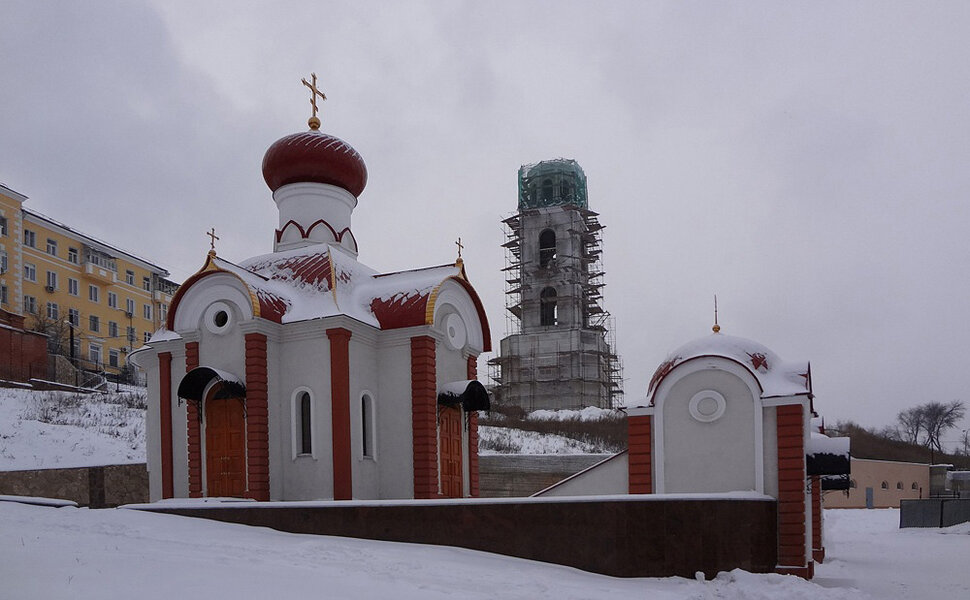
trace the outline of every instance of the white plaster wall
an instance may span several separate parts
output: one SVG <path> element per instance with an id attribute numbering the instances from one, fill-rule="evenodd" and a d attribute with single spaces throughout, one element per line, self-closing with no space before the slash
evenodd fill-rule
<path id="1" fill-rule="evenodd" d="M 358 200 L 346 190 L 332 185 L 316 183 L 293 183 L 279 188 L 273 195 L 279 211 L 279 228 L 282 229 L 291 219 L 306 230 L 314 223 L 321 219 L 327 222 L 338 235 L 345 228 L 351 227 L 351 214 Z M 280 251 L 314 243 L 329 242 L 338 242 L 327 226 L 319 225 L 311 231 L 308 239 L 303 239 L 298 229 L 294 227 L 286 228 L 280 240 L 275 246 L 275 251 Z M 350 235 L 345 235 L 339 244 L 356 255 L 357 250 Z"/>
<path id="2" fill-rule="evenodd" d="M 382 456 L 375 453 L 373 457 L 363 457 L 363 435 L 361 399 L 364 392 L 369 393 L 373 400 L 373 409 L 379 412 L 378 355 L 374 342 L 375 331 L 364 332 L 362 327 L 355 327 L 354 335 L 351 337 L 349 350 L 350 354 L 351 376 L 349 397 L 352 477 L 354 499 L 380 499 L 380 471 L 378 462 Z"/>
<path id="3" fill-rule="evenodd" d="M 413 444 L 411 402 L 411 370 L 410 339 L 397 332 L 382 332 L 378 350 L 379 388 L 374 399 L 377 424 L 376 446 L 378 471 L 380 475 L 379 498 L 414 498 Z"/>
<path id="4" fill-rule="evenodd" d="M 629 493 L 629 465 L 628 454 L 624 452 L 591 467 L 536 495 L 541 496 L 575 496 L 625 494 Z"/>
<path id="5" fill-rule="evenodd" d="M 289 414 L 289 405 L 282 389 L 283 381 L 280 372 L 282 362 L 278 330 L 267 336 L 267 409 L 268 435 L 270 500 L 282 499 L 283 481 L 283 469 L 284 461 L 290 456 L 277 451 L 281 443 L 285 419 L 284 415 Z M 273 329 L 278 329 L 278 325 L 272 324 Z"/>
<path id="6" fill-rule="evenodd" d="M 712 368 L 697 371 L 686 376 L 675 383 L 663 400 L 663 431 L 664 493 L 719 492 L 756 489 L 754 470 L 756 441 L 754 424 L 755 398 L 747 384 L 737 376 L 727 371 Z M 706 390 L 713 390 L 722 394 L 726 402 L 726 408 L 722 417 L 711 423 L 699 422 L 690 415 L 688 405 L 694 394 Z"/>
<path id="7" fill-rule="evenodd" d="M 149 480 L 149 500 L 153 502 L 161 499 L 161 445 L 160 422 L 160 395 L 158 361 L 156 352 L 154 350 L 140 353 L 138 357 L 139 365 L 146 372 L 147 395 L 146 424 L 145 428 L 146 444 L 146 457 Z"/>
<path id="8" fill-rule="evenodd" d="M 173 497 L 189 497 L 188 468 L 187 426 L 188 410 L 187 403 L 179 399 L 177 393 L 179 384 L 187 373 L 185 361 L 184 341 L 177 341 L 172 344 L 171 388 L 172 392 L 172 425 L 173 447 Z"/>
<path id="9" fill-rule="evenodd" d="M 777 425 L 777 413 L 774 405 L 762 408 L 763 413 L 764 483 L 764 493 L 778 499 Z"/>

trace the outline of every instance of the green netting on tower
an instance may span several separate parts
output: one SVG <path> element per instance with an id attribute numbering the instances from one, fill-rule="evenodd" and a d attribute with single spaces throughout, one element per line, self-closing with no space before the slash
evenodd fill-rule
<path id="1" fill-rule="evenodd" d="M 518 209 L 523 209 L 571 205 L 587 209 L 587 186 L 585 172 L 575 160 L 560 158 L 521 166 L 518 173 L 518 182 L 519 190 Z"/>

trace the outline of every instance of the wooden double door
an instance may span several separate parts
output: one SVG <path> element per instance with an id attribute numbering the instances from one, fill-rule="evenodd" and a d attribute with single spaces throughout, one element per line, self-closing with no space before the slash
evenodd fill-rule
<path id="1" fill-rule="evenodd" d="M 246 441 L 244 407 L 243 400 L 239 398 L 214 398 L 206 401 L 205 412 L 206 477 L 207 484 L 206 496 L 242 497 L 246 489 Z"/>
<path id="2" fill-rule="evenodd" d="M 439 446 L 441 490 L 444 497 L 457 498 L 463 497 L 462 438 L 462 415 L 459 407 L 442 407 L 439 411 Z"/>

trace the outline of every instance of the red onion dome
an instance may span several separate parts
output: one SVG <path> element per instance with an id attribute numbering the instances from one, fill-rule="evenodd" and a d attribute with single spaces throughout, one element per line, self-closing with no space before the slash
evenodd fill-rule
<path id="1" fill-rule="evenodd" d="M 353 147 L 337 137 L 314 129 L 286 136 L 273 143 L 265 153 L 262 165 L 263 176 L 270 189 L 274 192 L 286 184 L 306 182 L 329 184 L 341 187 L 357 198 L 365 187 L 367 180 L 367 170 L 363 159 Z"/>

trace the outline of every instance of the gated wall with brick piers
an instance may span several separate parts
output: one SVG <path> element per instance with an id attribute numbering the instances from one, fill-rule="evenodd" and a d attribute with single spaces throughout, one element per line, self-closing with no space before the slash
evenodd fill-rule
<path id="1" fill-rule="evenodd" d="M 267 363 L 267 337 L 259 333 L 247 333 L 245 337 L 246 391 L 246 421 L 248 485 L 247 497 L 264 501 L 269 501 L 269 437 L 268 414 Z"/>

